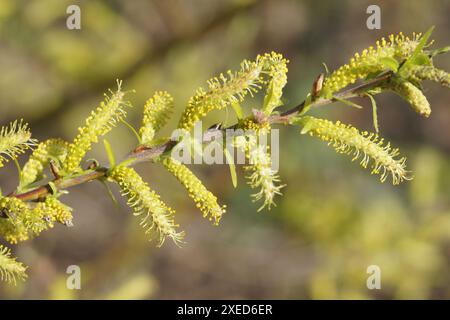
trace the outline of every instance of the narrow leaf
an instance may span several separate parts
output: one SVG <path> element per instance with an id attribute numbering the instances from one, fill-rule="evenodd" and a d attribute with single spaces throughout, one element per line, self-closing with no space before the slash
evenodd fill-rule
<path id="1" fill-rule="evenodd" d="M 108 141 L 108 140 L 105 139 L 103 140 L 106 153 L 107 153 L 109 164 L 111 168 L 115 167 L 116 163 L 115 157 L 110 144 Z"/>

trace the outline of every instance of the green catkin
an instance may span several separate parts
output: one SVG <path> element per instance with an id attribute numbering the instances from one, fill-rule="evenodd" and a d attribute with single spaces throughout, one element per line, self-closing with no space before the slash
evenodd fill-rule
<path id="1" fill-rule="evenodd" d="M 145 229 L 147 234 L 155 230 L 158 235 L 158 244 L 160 247 L 168 236 L 177 244 L 181 243 L 184 236 L 184 232 L 177 232 L 176 229 L 178 227 L 173 218 L 174 210 L 168 207 L 160 198 L 149 186 L 134 169 L 123 166 L 116 166 L 108 176 L 120 186 L 122 194 L 128 198 L 128 205 L 132 207 L 136 216 L 142 216 L 141 224 Z"/>
<path id="2" fill-rule="evenodd" d="M 0 244 L 0 280 L 15 284 L 19 280 L 23 281 L 27 278 L 26 271 L 27 267 L 26 267 L 21 263 L 16 260 L 16 258 L 12 257 L 10 249 Z"/>
<path id="3" fill-rule="evenodd" d="M 425 80 L 430 80 L 439 83 L 443 86 L 450 87 L 450 74 L 443 70 L 436 68 L 433 66 L 415 66 L 410 72 L 409 78 L 413 81 L 418 82 Z"/>
<path id="4" fill-rule="evenodd" d="M 31 139 L 31 133 L 28 127 L 28 124 L 24 123 L 23 120 L 17 121 L 17 120 L 9 124 L 9 126 L 1 127 L 0 134 L 0 167 L 2 167 L 4 162 L 6 162 L 10 159 L 15 159 L 19 155 L 23 153 L 28 149 L 36 145 L 36 140 Z"/>
<path id="5" fill-rule="evenodd" d="M 144 114 L 142 124 L 140 130 L 140 135 L 142 144 L 146 145 L 151 143 L 154 138 L 155 134 L 165 125 L 171 114 L 173 110 L 174 105 L 173 98 L 168 92 L 163 91 L 161 92 L 157 92 L 145 103 L 144 110 Z"/>
<path id="6" fill-rule="evenodd" d="M 411 82 L 399 79 L 393 79 L 386 87 L 391 90 L 408 102 L 414 111 L 425 117 L 429 117 L 431 113 L 431 107 L 427 99 L 420 89 L 413 84 Z"/>
<path id="7" fill-rule="evenodd" d="M 27 186 L 35 182 L 42 174 L 45 168 L 49 163 L 51 159 L 57 161 L 59 166 L 63 163 L 66 157 L 69 143 L 61 139 L 50 139 L 44 142 L 41 142 L 33 152 L 29 159 L 22 169 L 21 177 L 19 185 L 19 190 L 21 190 Z"/>
<path id="8" fill-rule="evenodd" d="M 365 132 L 361 133 L 354 127 L 340 123 L 339 121 L 335 123 L 327 120 L 314 118 L 315 117 L 306 116 L 297 121 L 303 128 L 301 132 L 303 134 L 308 133 L 312 136 L 317 137 L 331 145 L 339 153 L 353 155 L 352 162 L 362 156 L 360 163 L 362 167 L 367 168 L 370 162 L 372 170 L 371 173 L 380 175 L 380 181 L 384 182 L 389 175 L 391 175 L 393 184 L 396 185 L 405 180 L 410 180 L 409 173 L 405 168 L 406 164 L 406 158 L 395 159 L 399 154 L 399 150 L 391 147 L 389 142 L 386 146 L 384 140 L 373 133 Z"/>
<path id="9" fill-rule="evenodd" d="M 209 191 L 206 188 L 200 180 L 184 165 L 178 161 L 170 157 L 166 157 L 162 162 L 165 168 L 177 178 L 184 186 L 187 190 L 189 195 L 194 201 L 205 218 L 207 217 L 217 225 L 218 225 L 222 216 L 225 212 L 226 206 L 220 206 L 217 202 L 217 198 Z"/>
<path id="10" fill-rule="evenodd" d="M 72 144 L 70 144 L 66 160 L 62 169 L 68 174 L 80 170 L 80 164 L 85 155 L 91 148 L 91 144 L 98 142 L 98 137 L 107 134 L 117 123 L 119 121 L 124 118 L 126 114 L 125 108 L 132 105 L 124 100 L 125 93 L 121 89 L 121 82 L 118 82 L 118 88 L 116 92 L 111 93 L 111 97 L 106 96 L 105 100 L 101 102 L 100 106 L 94 111 L 93 111 L 86 121 L 85 126 L 78 129 L 79 133 Z"/>
<path id="11" fill-rule="evenodd" d="M 412 40 L 401 33 L 395 36 L 390 34 L 388 41 L 384 38 L 376 42 L 376 48 L 370 47 L 364 50 L 361 54 L 357 53 L 350 61 L 350 63 L 342 66 L 325 79 L 321 92 L 321 96 L 330 97 L 335 93 L 349 85 L 354 83 L 359 79 L 363 79 L 372 74 L 381 72 L 386 69 L 385 63 L 386 59 L 394 59 L 400 62 L 408 58 L 417 46 L 420 40 L 421 34 L 413 34 Z"/>

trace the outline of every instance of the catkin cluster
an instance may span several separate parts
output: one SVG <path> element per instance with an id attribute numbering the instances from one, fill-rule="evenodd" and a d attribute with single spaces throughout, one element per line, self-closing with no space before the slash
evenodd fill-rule
<path id="1" fill-rule="evenodd" d="M 363 50 L 361 54 L 356 53 L 349 63 L 342 66 L 325 79 L 321 92 L 321 96 L 329 98 L 336 92 L 346 87 L 350 84 L 354 83 L 359 79 L 363 79 L 371 74 L 375 74 L 381 72 L 386 69 L 390 62 L 395 61 L 400 62 L 406 59 L 414 51 L 420 40 L 421 34 L 414 34 L 411 39 L 401 33 L 395 36 L 391 34 L 386 41 L 385 37 L 376 42 L 376 48 L 371 46 L 367 49 Z"/>
<path id="2" fill-rule="evenodd" d="M 18 190 L 21 191 L 28 186 L 40 179 L 45 168 L 49 165 L 50 161 L 54 161 L 58 167 L 61 167 L 65 160 L 68 151 L 69 143 L 61 139 L 49 139 L 49 140 L 39 143 L 36 149 L 34 150 L 29 159 L 24 166 L 21 173 L 20 181 Z"/>
<path id="3" fill-rule="evenodd" d="M 67 206 L 54 197 L 48 195 L 43 202 L 38 202 L 34 206 L 14 197 L 4 197 L 0 199 L 0 210 L 7 218 L 0 218 L 0 232 L 8 242 L 15 244 L 22 241 L 25 241 L 38 235 L 42 232 L 54 226 L 54 222 L 58 222 L 68 226 L 72 226 L 72 217 L 71 208 Z"/>
<path id="4" fill-rule="evenodd" d="M 241 64 L 241 69 L 236 72 L 228 71 L 226 75 L 222 74 L 209 80 L 207 90 L 199 88 L 196 93 L 190 100 L 179 122 L 178 128 L 189 130 L 194 126 L 195 122 L 199 120 L 212 110 L 216 109 L 219 110 L 238 103 L 242 102 L 248 94 L 253 95 L 266 86 L 267 90 L 264 102 L 263 111 L 267 114 L 271 114 L 274 109 L 282 104 L 281 101 L 282 91 L 287 81 L 287 65 L 288 61 L 279 54 L 272 52 L 273 53 L 258 56 L 255 61 L 244 60 Z"/>

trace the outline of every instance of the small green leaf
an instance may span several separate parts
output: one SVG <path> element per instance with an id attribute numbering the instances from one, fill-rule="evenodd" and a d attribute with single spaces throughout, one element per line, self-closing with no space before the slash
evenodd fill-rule
<path id="1" fill-rule="evenodd" d="M 108 195 L 111 199 L 115 206 L 118 206 L 118 202 L 112 191 L 110 187 L 106 181 L 106 179 L 99 179 L 98 181 L 104 186 L 106 190 Z"/>
<path id="2" fill-rule="evenodd" d="M 425 65 L 429 66 L 432 64 L 431 61 L 431 60 L 427 54 L 423 53 L 420 53 L 414 57 L 411 61 L 411 65 L 417 65 L 421 66 Z"/>
<path id="3" fill-rule="evenodd" d="M 374 98 L 371 94 L 366 94 L 369 98 L 371 100 L 372 108 L 373 122 L 374 128 L 377 134 L 378 132 L 379 134 L 379 128 L 377 112 L 377 106 L 376 102 Z"/>
<path id="4" fill-rule="evenodd" d="M 359 105 L 348 100 L 342 99 L 335 96 L 333 96 L 333 99 L 337 101 L 341 102 L 349 106 L 354 107 L 358 109 L 362 109 L 363 107 Z"/>
<path id="5" fill-rule="evenodd" d="M 239 102 L 235 101 L 237 102 L 232 102 L 231 104 L 234 111 L 236 115 L 239 120 L 243 119 L 244 116 L 243 115 L 242 109 Z"/>
<path id="6" fill-rule="evenodd" d="M 237 179 L 236 168 L 234 162 L 234 160 L 229 151 L 227 148 L 224 148 L 224 152 L 226 159 L 228 163 L 229 168 L 233 186 L 235 189 L 237 186 Z"/>
<path id="7" fill-rule="evenodd" d="M 308 112 L 309 111 L 312 100 L 312 96 L 309 92 L 306 98 L 304 106 L 301 112 L 300 111 L 300 115 L 302 115 Z"/>
<path id="8" fill-rule="evenodd" d="M 395 72 L 397 72 L 399 65 L 398 61 L 395 59 L 391 57 L 384 57 L 380 59 L 380 61 L 386 69 L 389 69 Z"/>
<path id="9" fill-rule="evenodd" d="M 116 163 L 115 157 L 110 144 L 108 141 L 109 140 L 103 139 L 105 150 L 107 154 L 110 167 L 113 168 L 115 167 Z"/>

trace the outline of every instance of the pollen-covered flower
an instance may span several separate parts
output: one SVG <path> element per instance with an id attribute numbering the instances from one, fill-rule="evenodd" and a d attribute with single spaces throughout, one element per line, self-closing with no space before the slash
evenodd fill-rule
<path id="1" fill-rule="evenodd" d="M 124 118 L 126 114 L 125 107 L 131 106 L 130 102 L 124 101 L 125 92 L 121 91 L 121 82 L 118 82 L 118 87 L 117 91 L 112 93 L 111 97 L 106 96 L 105 100 L 101 102 L 100 106 L 94 111 L 92 111 L 86 122 L 85 126 L 78 129 L 79 133 L 72 144 L 70 144 L 66 160 L 63 168 L 66 173 L 70 173 L 78 170 L 81 162 L 87 152 L 91 149 L 91 145 L 97 142 L 99 136 L 102 136 L 109 132 L 117 123 L 119 121 Z"/>
<path id="2" fill-rule="evenodd" d="M 28 124 L 24 123 L 23 120 L 17 121 L 12 122 L 9 126 L 1 127 L 0 134 L 0 167 L 2 167 L 4 162 L 8 161 L 8 158 L 13 159 L 17 157 L 17 155 L 24 153 L 28 149 L 32 147 L 36 144 L 36 140 L 31 139 L 31 133 L 28 127 Z"/>
<path id="3" fill-rule="evenodd" d="M 380 181 L 384 182 L 390 173 L 392 177 L 392 182 L 395 186 L 404 180 L 410 180 L 411 178 L 405 168 L 406 158 L 396 158 L 399 154 L 399 150 L 391 147 L 389 142 L 385 145 L 384 140 L 373 133 L 364 132 L 360 133 L 357 129 L 349 125 L 346 125 L 339 122 L 334 123 L 328 120 L 305 116 L 296 121 L 303 127 L 301 133 L 303 134 L 308 133 L 311 135 L 319 138 L 335 148 L 338 153 L 353 155 L 352 162 L 362 156 L 360 163 L 362 167 L 367 168 L 370 163 L 372 169 L 371 174 L 380 174 Z"/>
<path id="4" fill-rule="evenodd" d="M 157 92 L 145 103 L 144 110 L 144 115 L 140 132 L 141 140 L 143 144 L 149 144 L 153 139 L 155 135 L 166 123 L 173 110 L 174 105 L 173 102 L 173 98 L 168 92 L 162 91 L 164 92 Z"/>
<path id="5" fill-rule="evenodd" d="M 27 268 L 23 264 L 19 262 L 11 255 L 11 251 L 6 247 L 0 244 L 0 280 L 16 284 L 17 279 L 22 281 L 27 278 L 26 271 Z"/>
<path id="6" fill-rule="evenodd" d="M 145 229 L 147 234 L 155 230 L 158 234 L 158 245 L 161 246 L 164 242 L 166 237 L 170 237 L 177 244 L 181 243 L 184 236 L 184 232 L 177 232 L 176 229 L 178 227 L 173 218 L 174 210 L 170 208 L 161 200 L 159 195 L 155 193 L 134 169 L 123 166 L 116 166 L 108 176 L 113 180 L 119 184 L 123 195 L 128 198 L 128 205 L 132 207 L 136 216 L 142 216 L 141 224 Z"/>
<path id="7" fill-rule="evenodd" d="M 414 111 L 425 117 L 429 117 L 431 113 L 431 108 L 429 103 L 422 91 L 409 81 L 394 79 L 385 86 L 394 92 L 405 100 L 410 104 Z"/>
<path id="8" fill-rule="evenodd" d="M 61 139 L 49 139 L 49 140 L 39 143 L 38 147 L 34 150 L 29 159 L 24 166 L 21 173 L 21 177 L 19 185 L 19 190 L 21 190 L 25 187 L 33 183 L 40 178 L 45 168 L 51 160 L 55 160 L 59 166 L 63 163 L 66 157 L 69 143 Z"/>
<path id="9" fill-rule="evenodd" d="M 276 195 L 281 195 L 281 190 L 285 185 L 279 184 L 280 180 L 277 171 L 272 168 L 272 163 L 268 145 L 258 144 L 255 135 L 248 135 L 246 136 L 240 136 L 235 138 L 235 146 L 244 152 L 250 164 L 244 167 L 244 170 L 252 172 L 247 176 L 248 180 L 248 184 L 253 188 L 260 188 L 260 191 L 252 195 L 255 201 L 263 200 L 263 205 L 257 210 L 260 211 L 266 207 L 270 210 L 271 206 L 275 206 L 274 199 Z"/>
<path id="10" fill-rule="evenodd" d="M 393 59 L 400 62 L 409 57 L 419 43 L 421 34 L 413 34 L 413 38 L 406 37 L 401 33 L 395 36 L 390 34 L 388 41 L 384 38 L 376 42 L 376 48 L 371 46 L 367 49 L 363 50 L 361 54 L 357 53 L 350 61 L 350 63 L 342 66 L 325 79 L 323 86 L 321 95 L 331 97 L 331 95 L 359 79 L 365 79 L 369 74 L 378 73 L 386 69 L 386 64 Z"/>
<path id="11" fill-rule="evenodd" d="M 184 165 L 178 161 L 170 157 L 166 157 L 162 162 L 166 169 L 174 175 L 184 186 L 187 190 L 190 197 L 195 201 L 197 208 L 203 213 L 203 217 L 207 217 L 217 225 L 225 211 L 225 206 L 220 206 L 217 202 L 217 198 L 209 191 L 206 188 L 200 180 Z"/>

